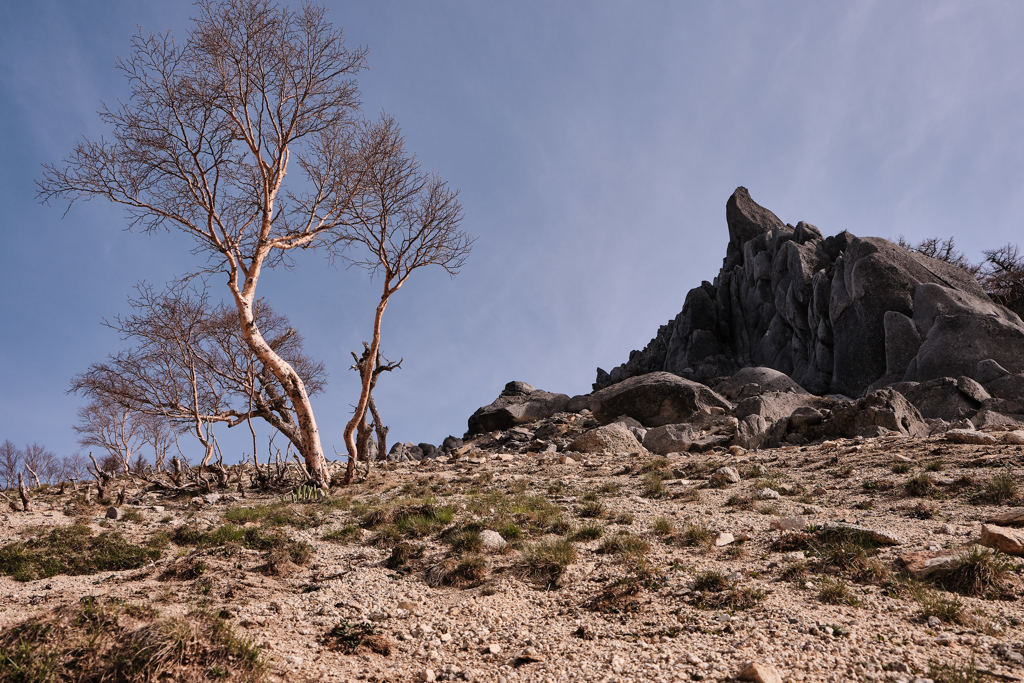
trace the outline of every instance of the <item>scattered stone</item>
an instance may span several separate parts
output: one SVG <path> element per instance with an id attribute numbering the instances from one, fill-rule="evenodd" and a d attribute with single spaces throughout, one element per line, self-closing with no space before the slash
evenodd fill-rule
<path id="1" fill-rule="evenodd" d="M 951 443 L 962 444 L 985 445 L 993 445 L 998 442 L 996 438 L 990 434 L 968 429 L 951 429 L 945 433 L 944 439 Z"/>
<path id="2" fill-rule="evenodd" d="M 742 666 L 737 676 L 738 680 L 749 681 L 756 683 L 782 683 L 783 679 L 779 673 L 773 666 L 757 662 L 748 662 Z"/>
<path id="3" fill-rule="evenodd" d="M 720 486 L 724 486 L 737 483 L 741 481 L 741 477 L 735 468 L 726 466 L 718 469 L 711 475 L 710 480 L 713 484 Z"/>
<path id="4" fill-rule="evenodd" d="M 980 544 L 992 547 L 1009 554 L 1018 555 L 1024 555 L 1024 531 L 990 524 L 983 524 L 981 528 Z"/>
<path id="5" fill-rule="evenodd" d="M 937 551 L 915 551 L 901 554 L 898 559 L 910 575 L 917 579 L 926 579 L 940 571 L 954 560 L 954 556 L 947 552 Z"/>
<path id="6" fill-rule="evenodd" d="M 486 529 L 480 532 L 480 536 L 484 549 L 490 551 L 499 550 L 507 544 L 505 540 L 498 532 L 488 529 Z"/>
<path id="7" fill-rule="evenodd" d="M 1000 438 L 1001 443 L 1012 445 L 1024 445 L 1024 431 L 1017 430 L 1013 431 L 1009 431 L 1004 433 Z"/>
<path id="8" fill-rule="evenodd" d="M 773 519 L 770 525 L 773 529 L 785 531 L 797 531 L 805 529 L 808 525 L 808 521 L 806 517 L 802 516 L 796 516 L 792 517 L 780 518 Z"/>
<path id="9" fill-rule="evenodd" d="M 781 494 L 777 491 L 768 487 L 766 487 L 759 490 L 756 495 L 759 500 L 777 500 L 781 498 Z"/>
<path id="10" fill-rule="evenodd" d="M 714 544 L 717 547 L 722 547 L 730 544 L 736 541 L 735 537 L 732 533 L 728 532 L 720 532 L 715 539 Z"/>
<path id="11" fill-rule="evenodd" d="M 985 521 L 989 524 L 1001 526 L 1024 526 L 1024 508 L 1015 508 L 989 518 Z"/>

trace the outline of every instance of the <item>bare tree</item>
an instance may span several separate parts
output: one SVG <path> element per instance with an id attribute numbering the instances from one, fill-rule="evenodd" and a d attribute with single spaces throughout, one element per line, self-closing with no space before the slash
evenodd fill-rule
<path id="1" fill-rule="evenodd" d="M 107 323 L 132 345 L 72 379 L 71 389 L 92 397 L 116 403 L 144 416 L 144 439 L 153 447 L 156 467 L 161 470 L 172 435 L 170 429 L 189 431 L 204 447 L 203 467 L 209 464 L 216 449 L 212 429 L 216 423 L 233 427 L 254 417 L 263 419 L 285 435 L 299 449 L 303 443 L 300 429 L 282 385 L 269 367 L 257 358 L 239 330 L 236 311 L 226 306 L 209 307 L 205 292 L 170 288 L 158 293 L 146 285 L 139 285 L 137 296 L 129 300 L 133 312 Z M 304 356 L 301 336 L 266 304 L 258 300 L 254 308 L 255 319 L 270 347 L 297 371 L 310 395 L 317 395 L 325 385 L 324 366 Z"/>
<path id="2" fill-rule="evenodd" d="M 972 263 L 956 247 L 954 238 L 928 238 L 915 245 L 900 236 L 897 243 L 901 246 L 965 269 L 974 276 L 991 299 L 1024 317 L 1024 256 L 1017 245 L 1010 243 L 998 248 L 983 250 L 984 260 L 980 263 Z"/>
<path id="3" fill-rule="evenodd" d="M 79 423 L 73 428 L 80 436 L 79 442 L 84 446 L 91 446 L 100 448 L 128 474 L 133 470 L 131 464 L 143 442 L 143 427 L 139 414 L 126 407 L 113 402 L 96 399 L 79 409 Z"/>
<path id="4" fill-rule="evenodd" d="M 415 270 L 429 266 L 438 266 L 453 276 L 460 270 L 471 249 L 473 240 L 460 229 L 462 209 L 455 192 L 440 178 L 422 171 L 416 158 L 405 150 L 404 140 L 394 119 L 383 115 L 378 121 L 363 125 L 360 148 L 363 152 L 364 181 L 352 205 L 354 220 L 344 242 L 356 252 L 347 254 L 352 263 L 382 277 L 382 290 L 375 312 L 367 358 L 373 360 L 362 367 L 360 397 L 352 417 L 346 425 L 344 437 L 349 457 L 345 483 L 351 481 L 357 449 L 355 433 L 367 410 L 380 346 L 382 318 L 390 299 L 407 281 Z"/>
<path id="5" fill-rule="evenodd" d="M 64 480 L 76 481 L 83 478 L 86 474 L 88 470 L 88 464 L 85 457 L 78 452 L 69 456 L 65 456 L 61 461 L 61 467 L 59 477 Z"/>
<path id="6" fill-rule="evenodd" d="M 12 489 L 16 483 L 18 474 L 21 470 L 21 451 L 14 443 L 9 440 L 5 440 L 0 446 L 0 474 L 3 478 L 5 483 L 4 489 Z"/>
<path id="7" fill-rule="evenodd" d="M 22 451 L 22 463 L 25 471 L 32 476 L 34 483 L 37 488 L 43 483 L 51 483 L 56 480 L 59 469 L 59 459 L 49 450 L 37 443 L 30 443 Z"/>
<path id="8" fill-rule="evenodd" d="M 927 238 L 915 245 L 909 242 L 901 234 L 896 243 L 909 250 L 915 251 L 929 257 L 946 262 L 958 267 L 962 268 L 977 277 L 980 269 L 978 265 L 972 264 L 956 246 L 955 240 L 952 236 L 944 239 L 935 237 Z"/>
<path id="9" fill-rule="evenodd" d="M 306 468 L 318 484 L 329 486 L 329 475 L 308 390 L 300 373 L 269 344 L 256 319 L 257 286 L 264 269 L 282 263 L 294 249 L 317 247 L 348 224 L 352 200 L 363 183 L 357 134 L 358 89 L 353 76 L 365 66 L 365 50 L 346 48 L 341 32 L 326 20 L 324 9 L 307 4 L 297 11 L 275 5 L 271 0 L 198 0 L 198 15 L 186 40 L 175 42 L 169 35 L 137 34 L 132 43 L 132 56 L 119 64 L 132 89 L 129 100 L 115 108 L 103 108 L 99 114 L 111 133 L 110 139 L 82 140 L 63 164 L 45 166 L 39 194 L 44 201 L 100 197 L 126 207 L 133 225 L 146 230 L 175 229 L 194 239 L 195 251 L 207 257 L 205 271 L 224 274 L 242 335 L 256 357 L 276 376 L 296 416 Z"/>
<path id="10" fill-rule="evenodd" d="M 1024 318 L 1024 256 L 1017 245 L 1009 243 L 1001 247 L 983 251 L 985 259 L 980 266 L 979 281 L 993 300 L 1007 307 Z"/>
<path id="11" fill-rule="evenodd" d="M 388 372 L 400 368 L 402 361 L 392 362 L 385 359 L 379 352 L 373 362 L 367 401 L 367 408 L 373 418 L 372 430 L 377 434 L 376 450 L 379 458 L 386 452 L 388 427 L 384 425 L 374 399 L 373 392 L 380 375 L 384 372 Z M 369 447 L 371 439 L 371 426 L 368 422 L 364 411 L 363 418 L 357 426 L 356 440 L 357 452 L 357 458 L 362 458 L 366 465 L 366 471 L 369 472 L 371 459 L 369 453 Z M 370 345 L 363 341 L 364 351 L 359 357 L 353 351 L 351 354 L 355 362 L 351 369 L 356 370 L 362 379 L 366 366 L 370 363 Z"/>

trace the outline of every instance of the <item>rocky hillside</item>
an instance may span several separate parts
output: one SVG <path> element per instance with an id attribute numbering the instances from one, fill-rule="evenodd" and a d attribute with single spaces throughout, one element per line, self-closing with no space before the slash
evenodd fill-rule
<path id="1" fill-rule="evenodd" d="M 770 450 L 714 449 L 704 453 L 652 455 L 636 444 L 637 426 L 627 420 L 600 427 L 588 410 L 478 435 L 448 455 L 384 465 L 355 486 L 295 502 L 287 490 L 263 492 L 233 483 L 251 473 L 232 467 L 230 487 L 201 495 L 197 490 L 143 487 L 124 480 L 125 504 L 97 502 L 93 491 L 33 491 L 33 511 L 0 513 L 0 680 L 57 680 L 578 681 L 1016 681 L 1024 668 L 1024 611 L 1022 589 L 1024 446 L 962 445 L 945 436 L 853 438 Z M 568 445 L 531 451 L 541 437 Z"/>
<path id="2" fill-rule="evenodd" d="M 803 221 L 792 227 L 752 200 L 746 188 L 739 187 L 727 201 L 726 214 L 729 240 L 723 265 L 715 281 L 689 290 L 679 316 L 660 328 L 646 348 L 631 353 L 627 362 L 608 372 L 599 369 L 595 388 L 601 388 L 636 375 L 662 370 L 709 384 L 746 366 L 763 366 L 782 371 L 812 393 L 860 396 L 865 390 L 901 381 L 922 381 L 947 376 L 966 376 L 979 380 L 979 362 L 990 359 L 1011 373 L 1024 371 L 1024 325 L 1017 315 L 991 301 L 968 272 L 879 238 L 855 236 L 847 232 L 825 238 L 819 229 Z"/>

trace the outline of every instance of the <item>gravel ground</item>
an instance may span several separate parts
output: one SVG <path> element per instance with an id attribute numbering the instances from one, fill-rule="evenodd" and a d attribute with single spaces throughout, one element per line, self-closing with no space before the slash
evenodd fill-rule
<path id="1" fill-rule="evenodd" d="M 289 540 L 309 542 L 313 553 L 306 563 L 268 574 L 264 551 L 170 543 L 157 561 L 138 569 L 21 582 L 0 575 L 0 630 L 89 594 L 154 605 L 165 614 L 183 614 L 198 605 L 221 613 L 264 649 L 270 680 L 678 681 L 734 679 L 751 660 L 789 681 L 1022 680 L 1024 669 L 1024 616 L 1021 557 L 993 555 L 1004 567 L 999 588 L 984 595 L 959 594 L 907 576 L 899 556 L 916 551 L 957 556 L 977 544 L 982 521 L 1023 504 L 1024 447 L 952 445 L 939 438 L 847 441 L 753 452 L 670 455 L 474 454 L 472 461 L 443 459 L 378 468 L 367 481 L 332 493 L 329 503 L 281 505 L 317 518 L 315 524 L 281 524 Z M 281 502 L 282 494 L 221 493 L 211 498 L 146 493 L 125 519 L 108 520 L 105 505 L 70 504 L 75 494 L 36 493 L 36 512 L 0 514 L 0 544 L 30 536 L 34 528 L 86 522 L 97 531 L 115 530 L 138 542 L 186 523 L 202 529 L 219 526 L 228 510 Z M 824 561 L 818 547 L 800 543 L 829 525 L 858 524 L 899 542 L 865 551 L 867 566 Z M 524 573 L 524 554 L 534 543 L 570 537 L 576 557 L 549 586 Z M 519 507 L 504 512 L 523 532 L 501 549 L 458 548 L 445 540 L 454 526 L 470 524 L 469 534 L 500 525 L 501 507 L 514 499 Z M 373 511 L 420 505 L 449 507 L 453 516 L 412 534 L 366 521 Z M 427 571 L 453 556 L 454 561 L 481 557 L 471 576 L 432 588 Z M 360 628 L 391 650 L 385 656 L 357 639 L 346 649 L 331 634 L 340 625 Z M 733 467 L 741 481 L 720 488 L 711 486 L 712 475 L 722 466 Z M 198 578 L 182 578 L 171 570 L 184 561 L 205 563 Z M 543 498 L 548 519 L 536 524 L 522 521 Z M 397 542 L 413 552 L 403 566 L 388 561 Z M 633 551 L 608 552 L 608 538 L 635 541 Z M 928 599 L 946 601 L 941 618 L 927 611 Z M 577 534 L 587 525 L 602 535 L 589 541 Z"/>

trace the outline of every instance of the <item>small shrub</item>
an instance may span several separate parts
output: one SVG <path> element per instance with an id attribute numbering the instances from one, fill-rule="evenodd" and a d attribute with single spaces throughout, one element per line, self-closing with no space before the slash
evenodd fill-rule
<path id="1" fill-rule="evenodd" d="M 786 566 L 781 573 L 781 579 L 796 583 L 805 581 L 810 575 L 810 564 L 805 560 L 798 560 Z"/>
<path id="2" fill-rule="evenodd" d="M 481 530 L 478 525 L 474 524 L 454 528 L 444 533 L 442 537 L 445 542 L 449 544 L 454 552 L 479 552 L 483 547 L 483 542 L 480 534 Z"/>
<path id="3" fill-rule="evenodd" d="M 895 474 L 904 474 L 910 471 L 911 467 L 910 463 L 902 462 L 896 462 L 891 465 L 891 471 Z"/>
<path id="4" fill-rule="evenodd" d="M 987 680 L 991 680 L 989 676 L 978 669 L 973 657 L 968 663 L 956 664 L 947 662 L 941 663 L 930 663 L 927 676 L 937 683 L 983 683 Z"/>
<path id="5" fill-rule="evenodd" d="M 928 462 L 925 466 L 925 471 L 930 472 L 938 472 L 944 470 L 944 463 L 940 460 L 935 460 Z"/>
<path id="6" fill-rule="evenodd" d="M 726 506 L 735 508 L 741 510 L 749 510 L 753 509 L 754 503 L 754 497 L 748 494 L 732 494 L 725 502 Z"/>
<path id="7" fill-rule="evenodd" d="M 629 526 L 633 524 L 634 520 L 634 517 L 631 513 L 625 512 L 618 514 L 614 520 L 617 525 Z"/>
<path id="8" fill-rule="evenodd" d="M 699 573 L 694 577 L 693 590 L 705 592 L 717 592 L 725 590 L 732 585 L 724 573 L 716 570 L 710 570 Z"/>
<path id="9" fill-rule="evenodd" d="M 994 504 L 1003 504 L 1013 500 L 1017 494 L 1017 481 L 1010 473 L 1001 473 L 989 479 L 980 495 L 982 501 Z"/>
<path id="10" fill-rule="evenodd" d="M 956 595 L 948 596 L 919 586 L 913 593 L 913 597 L 921 607 L 921 620 L 926 621 L 933 616 L 944 622 L 952 624 L 969 625 L 970 620 L 966 614 L 964 604 Z"/>
<path id="11" fill-rule="evenodd" d="M 683 530 L 680 536 L 680 541 L 682 545 L 692 547 L 710 547 L 713 542 L 715 537 L 715 533 L 707 527 L 699 524 L 689 524 Z"/>
<path id="12" fill-rule="evenodd" d="M 649 472 L 643 476 L 641 483 L 641 495 L 647 498 L 659 498 L 665 495 L 666 491 L 664 485 L 664 478 L 661 472 Z"/>
<path id="13" fill-rule="evenodd" d="M 661 472 L 669 469 L 669 462 L 667 458 L 662 456 L 658 456 L 650 459 L 641 464 L 639 472 L 644 473 Z"/>
<path id="14" fill-rule="evenodd" d="M 265 507 L 259 509 L 251 507 L 233 507 L 225 511 L 224 516 L 225 521 L 240 525 L 261 520 L 265 515 Z"/>
<path id="15" fill-rule="evenodd" d="M 904 489 L 907 496 L 918 497 L 927 497 L 933 495 L 935 491 L 935 486 L 930 476 L 926 473 L 922 473 L 907 480 L 904 485 Z"/>
<path id="16" fill-rule="evenodd" d="M 381 635 L 380 630 L 375 626 L 367 622 L 362 622 L 351 624 L 346 621 L 342 621 L 331 629 L 324 637 L 324 642 L 332 649 L 348 654 L 355 654 L 363 650 L 367 650 L 385 656 L 391 653 L 392 646 L 389 640 Z"/>
<path id="17" fill-rule="evenodd" d="M 966 595 L 974 596 L 1001 597 L 1009 591 L 1009 580 L 1012 570 L 1011 564 L 1004 554 L 988 549 L 975 547 L 958 556 L 948 565 L 932 576 L 932 581 L 945 589 Z"/>
<path id="18" fill-rule="evenodd" d="M 598 539 L 603 535 L 604 527 L 598 524 L 589 524 L 582 526 L 572 533 L 571 538 L 572 541 L 590 541 Z"/>
<path id="19" fill-rule="evenodd" d="M 621 484 L 611 481 L 609 481 L 602 484 L 597 491 L 603 495 L 617 495 L 621 490 Z"/>
<path id="20" fill-rule="evenodd" d="M 144 522 L 144 517 L 138 509 L 130 508 L 123 511 L 122 520 L 126 522 L 139 523 Z"/>
<path id="21" fill-rule="evenodd" d="M 827 604 L 858 606 L 861 601 L 850 590 L 846 583 L 839 578 L 831 577 L 826 577 L 822 579 L 818 596 L 821 601 Z"/>
<path id="22" fill-rule="evenodd" d="M 473 554 L 460 559 L 446 558 L 437 564 L 428 569 L 426 576 L 427 584 L 433 587 L 444 586 L 462 586 L 477 585 L 485 578 L 487 571 L 486 561 L 482 556 Z"/>
<path id="23" fill-rule="evenodd" d="M 654 521 L 652 527 L 654 534 L 664 539 L 670 539 L 675 536 L 677 530 L 673 521 L 667 517 L 659 516 Z"/>
<path id="24" fill-rule="evenodd" d="M 599 501 L 593 500 L 595 501 L 587 501 L 577 509 L 577 515 L 582 518 L 600 518 L 604 512 L 604 505 Z"/>
<path id="25" fill-rule="evenodd" d="M 499 527 L 496 530 L 506 541 L 511 542 L 520 539 L 523 535 L 523 531 L 520 526 L 513 522 L 506 522 L 497 526 Z"/>
<path id="26" fill-rule="evenodd" d="M 231 624 L 217 616 L 198 610 L 181 617 L 160 618 L 155 610 L 134 608 L 114 601 L 87 597 L 72 605 L 61 607 L 0 632 L 0 681 L 146 681 L 169 680 L 196 681 L 228 676 L 239 681 L 264 681 L 264 665 L 260 649 L 249 641 L 236 635 Z"/>
<path id="27" fill-rule="evenodd" d="M 633 535 L 627 532 L 620 532 L 612 536 L 606 538 L 596 551 L 603 554 L 613 554 L 621 556 L 626 559 L 639 559 L 646 555 L 650 550 L 650 544 L 642 538 Z"/>
<path id="28" fill-rule="evenodd" d="M 542 541 L 527 546 L 523 551 L 523 574 L 525 578 L 549 589 L 555 586 L 565 569 L 576 561 L 577 557 L 576 550 L 570 542 L 564 539 L 559 539 L 548 541 Z"/>
<path id="29" fill-rule="evenodd" d="M 361 534 L 359 527 L 350 523 L 340 528 L 327 531 L 321 536 L 322 540 L 340 544 L 348 543 L 351 540 L 356 540 Z"/>

